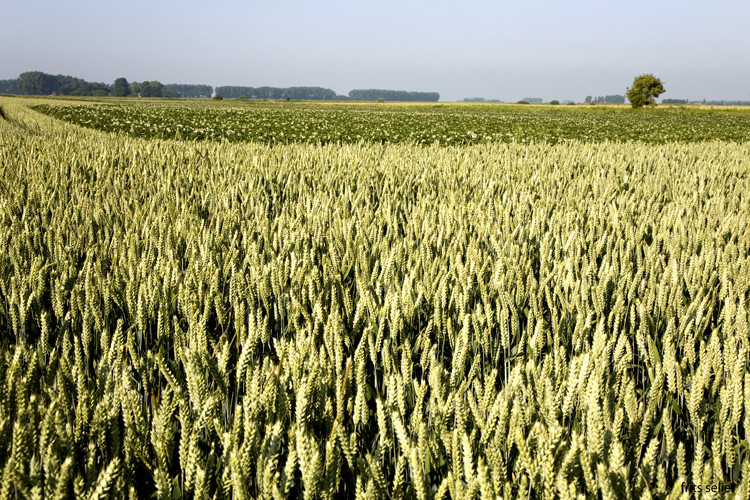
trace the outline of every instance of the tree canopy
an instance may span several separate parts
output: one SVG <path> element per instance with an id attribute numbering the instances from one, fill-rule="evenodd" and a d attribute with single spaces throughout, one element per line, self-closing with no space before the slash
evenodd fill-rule
<path id="1" fill-rule="evenodd" d="M 631 87 L 627 89 L 626 95 L 633 108 L 640 108 L 644 106 L 651 106 L 656 104 L 655 98 L 665 92 L 663 82 L 652 74 L 649 73 L 640 75 L 635 78 Z"/>
<path id="2" fill-rule="evenodd" d="M 116 79 L 112 87 L 111 91 L 111 95 L 121 97 L 128 96 L 131 92 L 130 84 L 128 83 L 127 79 L 121 77 Z"/>
<path id="3" fill-rule="evenodd" d="M 20 92 L 18 88 L 18 79 L 9 79 L 7 80 L 0 80 L 0 94 L 19 94 Z"/>
<path id="4" fill-rule="evenodd" d="M 52 75 L 37 71 L 22 73 L 16 81 L 15 89 L 19 94 L 26 95 L 49 95 L 53 94 L 64 95 L 77 95 L 79 96 L 101 94 L 108 95 L 110 90 L 108 85 L 103 83 L 96 83 L 88 82 L 82 79 L 65 75 Z M 8 89 L 12 90 L 13 85 L 7 85 Z"/>

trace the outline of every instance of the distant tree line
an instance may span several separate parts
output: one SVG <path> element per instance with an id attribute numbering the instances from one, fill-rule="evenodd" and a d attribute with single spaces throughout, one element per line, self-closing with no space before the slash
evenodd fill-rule
<path id="1" fill-rule="evenodd" d="M 504 101 L 497 99 L 488 99 L 480 97 L 466 97 L 468 98 L 464 98 L 464 102 L 471 103 L 501 103 Z"/>
<path id="2" fill-rule="evenodd" d="M 163 85 L 158 81 L 146 81 L 142 82 L 131 82 L 130 87 L 131 91 L 128 95 L 132 96 L 147 97 L 163 97 Z"/>
<path id="3" fill-rule="evenodd" d="M 49 95 L 100 96 L 109 95 L 109 85 L 102 83 L 88 82 L 82 79 L 65 75 L 52 75 L 37 71 L 22 73 L 17 79 L 0 81 L 0 93 L 23 95 Z"/>
<path id="4" fill-rule="evenodd" d="M 369 89 L 365 90 L 351 90 L 348 94 L 349 98 L 353 100 L 375 101 L 382 99 L 386 101 L 409 102 L 413 102 L 417 101 L 424 102 L 438 102 L 440 95 L 436 92 L 414 92 L 393 90 L 375 89 Z"/>
<path id="5" fill-rule="evenodd" d="M 127 97 L 131 96 L 144 97 L 179 97 L 176 95 L 165 95 L 164 86 L 161 82 L 157 81 L 131 82 L 130 84 L 126 79 L 121 77 L 115 80 L 111 88 L 111 95 L 117 97 Z"/>
<path id="6" fill-rule="evenodd" d="M 701 103 L 702 105 L 721 106 L 733 106 L 735 105 L 750 106 L 750 101 L 745 101 L 739 100 L 735 101 L 731 100 L 715 100 L 707 101 L 704 99 Z"/>
<path id="7" fill-rule="evenodd" d="M 265 86 L 261 87 L 229 86 L 216 87 L 216 94 L 220 95 L 224 98 L 235 99 L 239 98 L 258 99 L 284 99 L 307 100 L 332 100 L 336 98 L 336 94 L 334 90 L 318 87 L 294 87 L 282 88 Z"/>
<path id="8" fill-rule="evenodd" d="M 307 100 L 353 100 L 376 101 L 381 100 L 402 102 L 407 101 L 418 101 L 435 102 L 439 100 L 439 92 L 414 92 L 378 89 L 358 90 L 349 91 L 348 96 L 337 95 L 334 90 L 318 87 L 290 87 L 286 88 L 270 87 L 220 86 L 215 89 L 216 93 L 224 98 L 235 99 L 243 98 L 254 99 L 284 99 Z"/>
<path id="9" fill-rule="evenodd" d="M 150 97 L 179 97 L 210 98 L 213 93 L 213 87 L 208 85 L 178 84 L 170 84 L 164 85 L 158 81 L 129 82 L 124 78 L 119 78 L 112 84 L 88 82 L 82 79 L 65 75 L 54 75 L 36 71 L 22 73 L 17 79 L 0 80 L 0 93 L 4 94 L 27 95 L 54 95 L 89 96 L 105 96 L 109 95 L 123 97 L 131 96 Z"/>
<path id="10" fill-rule="evenodd" d="M 435 102 L 439 100 L 439 92 L 416 92 L 379 89 L 353 90 L 347 95 L 337 95 L 335 91 L 320 87 L 290 87 L 286 88 L 270 87 L 222 86 L 214 88 L 208 85 L 188 84 L 163 84 L 158 81 L 128 82 L 127 78 L 119 78 L 112 84 L 88 82 L 82 79 L 64 75 L 53 75 L 38 71 L 24 72 L 16 79 L 0 80 L 0 94 L 31 95 L 112 96 L 120 97 L 137 96 L 142 97 L 211 98 L 215 93 L 225 98 L 317 100 L 414 101 Z"/>
<path id="11" fill-rule="evenodd" d="M 0 80 L 0 94 L 6 94 L 17 95 L 21 93 L 18 89 L 18 79 L 9 79 L 7 80 Z"/>
<path id="12" fill-rule="evenodd" d="M 585 101 L 586 103 L 595 104 L 623 104 L 627 101 L 624 95 L 607 95 L 605 96 L 598 96 L 594 98 L 591 96 L 586 96 Z"/>
<path id="13" fill-rule="evenodd" d="M 162 91 L 164 97 L 198 98 L 211 98 L 213 94 L 213 87 L 209 85 L 191 84 L 164 84 Z"/>

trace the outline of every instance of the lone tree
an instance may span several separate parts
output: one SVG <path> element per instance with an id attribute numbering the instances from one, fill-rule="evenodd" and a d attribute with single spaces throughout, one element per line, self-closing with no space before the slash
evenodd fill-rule
<path id="1" fill-rule="evenodd" d="M 631 87 L 626 90 L 626 95 L 633 108 L 640 108 L 644 106 L 656 105 L 655 98 L 666 91 L 665 90 L 662 81 L 651 73 L 639 75 L 635 78 Z"/>

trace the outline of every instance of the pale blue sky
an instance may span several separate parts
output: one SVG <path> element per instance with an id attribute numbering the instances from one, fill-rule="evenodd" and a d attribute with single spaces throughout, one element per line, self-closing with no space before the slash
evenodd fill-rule
<path id="1" fill-rule="evenodd" d="M 17 77 L 23 71 L 37 70 L 110 83 L 122 75 L 130 81 L 158 80 L 164 83 L 199 83 L 215 85 L 323 86 L 344 94 L 355 88 L 381 88 L 440 92 L 442 100 L 460 100 L 466 97 L 498 98 L 508 101 L 528 97 L 581 101 L 587 95 L 622 94 L 637 73 L 652 72 L 664 80 L 667 92 L 663 97 L 699 99 L 750 99 L 750 1 L 653 1 L 633 0 L 629 2 L 517 0 L 497 1 L 468 0 L 463 2 L 390 0 L 372 1 L 342 0 L 266 2 L 217 1 L 109 2 L 98 0 L 4 1 L 0 13 L 0 79 Z"/>

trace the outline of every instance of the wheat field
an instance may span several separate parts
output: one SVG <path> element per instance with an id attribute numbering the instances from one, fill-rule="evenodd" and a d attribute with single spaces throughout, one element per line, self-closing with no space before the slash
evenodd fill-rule
<path id="1" fill-rule="evenodd" d="M 750 144 L 720 141 L 654 144 L 612 141 L 521 144 L 494 142 L 471 145 L 257 143 L 146 139 L 82 128 L 35 112 L 21 99 L 0 99 L 0 497 L 5 498 L 570 498 L 689 498 L 702 487 L 720 486 L 705 496 L 747 498 L 750 475 L 750 386 L 748 310 L 750 306 Z"/>

